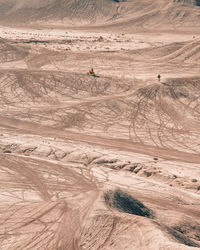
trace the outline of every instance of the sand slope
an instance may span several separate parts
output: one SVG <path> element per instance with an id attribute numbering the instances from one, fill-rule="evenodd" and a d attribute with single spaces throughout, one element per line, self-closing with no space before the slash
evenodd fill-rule
<path id="1" fill-rule="evenodd" d="M 86 23 L 97 24 L 106 23 L 110 25 L 117 22 L 125 29 L 132 29 L 136 27 L 144 27 L 149 29 L 156 28 L 160 28 L 185 27 L 193 28 L 198 26 L 199 18 L 199 12 L 200 10 L 198 1 L 176 1 L 166 0 L 168 1 L 160 0 L 155 1 L 149 0 L 140 1 L 138 0 L 124 1 L 104 0 L 100 1 L 90 0 L 72 0 L 68 1 L 62 0 L 57 1 L 53 0 L 49 1 L 15 1 L 12 0 L 8 1 L 0 1 L 0 22 L 5 23 L 30 23 L 34 24 L 38 22 L 53 25 L 59 24 L 68 25 L 77 25 L 79 26 Z"/>
<path id="2" fill-rule="evenodd" d="M 37 24 L 39 29 L 8 27 L 0 27 L 0 107 L 0 249 L 5 250 L 183 250 L 200 249 L 200 156 L 200 104 L 199 37 L 192 31 L 198 32 L 198 1 L 161 1 L 146 0 L 114 1 L 110 0 L 28 1 L 0 0 L 0 22 L 21 25 Z M 64 25 L 85 25 L 80 29 L 42 29 L 42 24 L 61 24 L 61 20 Z M 181 34 L 177 30 L 163 33 L 161 29 L 171 29 L 177 27 L 185 30 Z M 97 76 L 88 75 L 88 71 L 93 66 Z M 185 26 L 195 28 L 187 35 Z M 149 33 L 148 29 L 159 29 Z M 161 73 L 161 81 L 156 77 Z"/>

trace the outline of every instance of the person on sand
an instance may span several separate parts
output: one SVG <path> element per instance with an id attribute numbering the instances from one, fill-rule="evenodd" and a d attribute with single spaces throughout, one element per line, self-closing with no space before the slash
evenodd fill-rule
<path id="1" fill-rule="evenodd" d="M 90 76 L 91 75 L 95 75 L 93 68 L 92 67 L 89 71 Z"/>
<path id="2" fill-rule="evenodd" d="M 94 72 L 93 68 L 91 68 L 87 74 L 96 78 L 99 78 L 101 76 L 96 75 Z"/>
<path id="3" fill-rule="evenodd" d="M 157 78 L 158 76 L 158 80 L 160 83 L 161 76 L 159 73 L 158 75 Z"/>

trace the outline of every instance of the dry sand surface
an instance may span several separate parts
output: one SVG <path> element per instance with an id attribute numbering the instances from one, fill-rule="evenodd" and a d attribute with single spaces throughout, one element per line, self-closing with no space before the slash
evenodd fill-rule
<path id="1" fill-rule="evenodd" d="M 200 60 L 199 1 L 140 1 L 94 1 L 90 0 L 64 1 L 4 1 L 0 0 L 0 169 L 0 249 L 5 250 L 173 250 L 200 249 Z M 98 77 L 89 76 L 87 72 L 92 67 Z M 161 73 L 161 81 L 156 77 Z"/>

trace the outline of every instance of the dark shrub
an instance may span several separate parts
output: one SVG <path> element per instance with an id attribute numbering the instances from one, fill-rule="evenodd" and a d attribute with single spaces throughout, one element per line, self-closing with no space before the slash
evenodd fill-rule
<path id="1" fill-rule="evenodd" d="M 109 191 L 105 193 L 104 198 L 106 203 L 111 207 L 123 212 L 140 216 L 151 218 L 153 218 L 153 212 L 142 203 L 138 200 L 134 198 L 128 194 L 124 192 L 119 189 L 118 189 L 114 191 Z"/>

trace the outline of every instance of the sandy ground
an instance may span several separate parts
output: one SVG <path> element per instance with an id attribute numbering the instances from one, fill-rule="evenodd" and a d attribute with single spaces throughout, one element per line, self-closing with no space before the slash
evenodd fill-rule
<path id="1" fill-rule="evenodd" d="M 164 249 L 169 250 L 200 249 L 200 116 L 200 34 L 174 32 L 107 32 L 100 29 L 96 32 L 90 30 L 53 29 L 10 28 L 3 25 L 0 29 L 0 162 L 0 249 L 67 250 L 133 250 Z M 88 76 L 87 72 L 92 66 L 99 77 Z M 161 73 L 161 82 L 156 78 Z"/>

